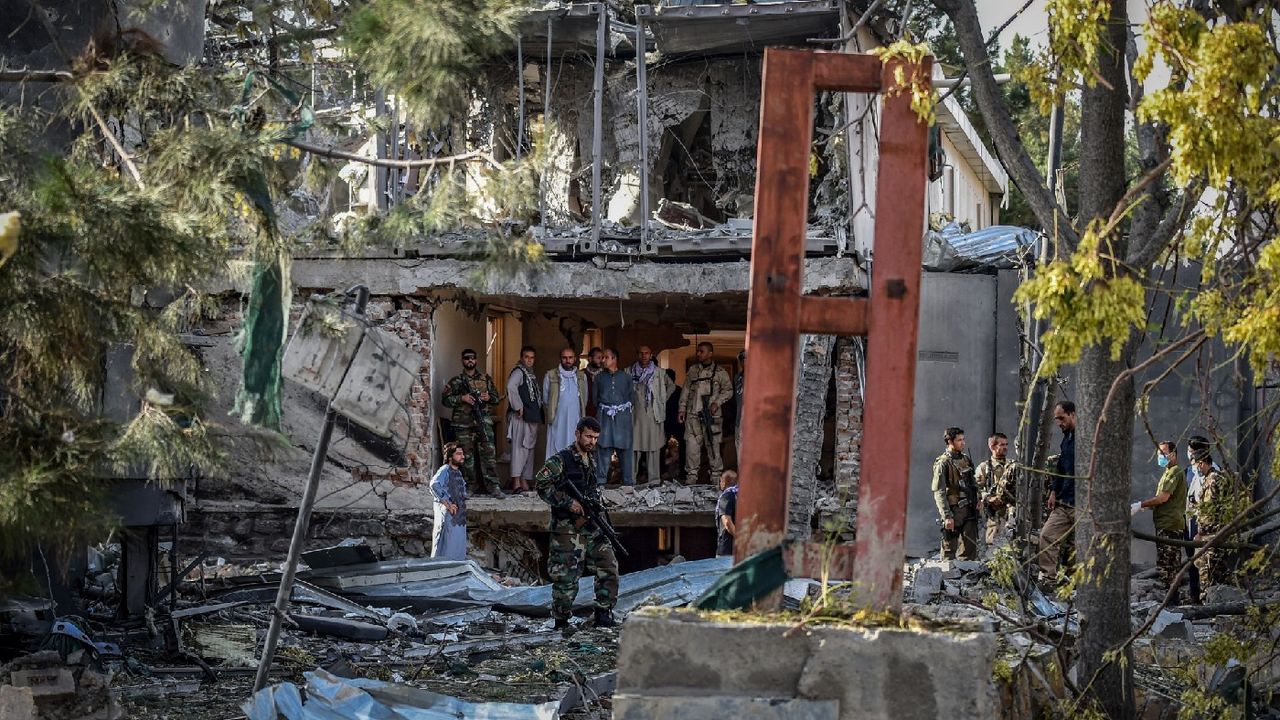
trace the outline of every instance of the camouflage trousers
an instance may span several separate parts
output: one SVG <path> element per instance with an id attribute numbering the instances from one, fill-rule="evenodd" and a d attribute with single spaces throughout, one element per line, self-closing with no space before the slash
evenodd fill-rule
<path id="1" fill-rule="evenodd" d="M 1200 584 L 1202 592 L 1212 585 L 1229 584 L 1231 579 L 1226 561 L 1227 557 L 1226 552 L 1219 547 L 1207 548 L 1198 560 L 1194 561 L 1199 574 Z M 1215 533 L 1217 529 L 1201 527 L 1199 529 L 1199 539 L 1203 540 Z"/>
<path id="2" fill-rule="evenodd" d="M 1157 544 L 1157 566 L 1160 578 L 1166 587 L 1171 587 L 1183 563 L 1183 552 L 1181 547 L 1172 545 Z M 1157 530 L 1157 534 L 1160 538 L 1178 540 L 1183 540 L 1183 533 L 1164 530 Z M 1179 604 L 1179 593 L 1175 590 L 1173 604 Z"/>
<path id="3" fill-rule="evenodd" d="M 685 433 L 686 455 L 686 484 L 697 484 L 702 462 L 702 455 L 705 448 L 710 469 L 710 484 L 718 486 L 723 469 L 723 462 L 721 450 L 723 420 L 719 417 L 715 418 L 712 424 L 712 435 L 708 437 L 704 426 L 696 414 L 686 416 Z"/>
<path id="4" fill-rule="evenodd" d="M 454 426 L 455 438 L 466 454 L 466 460 L 461 469 L 470 494 L 481 493 L 498 486 L 498 479 L 493 425 L 486 423 L 480 429 L 473 426 Z M 476 466 L 478 462 L 480 469 L 480 477 L 476 478 Z"/>
<path id="5" fill-rule="evenodd" d="M 942 532 L 943 536 L 941 547 L 941 559 L 955 559 L 958 551 L 960 559 L 971 560 L 978 560 L 978 549 L 977 538 L 978 516 L 965 504 L 951 506 L 952 515 L 955 530 L 949 531 L 944 528 Z"/>
<path id="6" fill-rule="evenodd" d="M 595 575 L 595 608 L 611 610 L 616 603 L 619 585 L 617 562 L 612 545 L 603 536 L 585 529 L 579 530 L 573 521 L 553 519 L 550 528 L 548 574 L 552 581 L 552 615 L 558 619 L 568 619 L 572 613 L 573 604 L 578 591 L 578 583 L 584 559 L 589 572 Z"/>

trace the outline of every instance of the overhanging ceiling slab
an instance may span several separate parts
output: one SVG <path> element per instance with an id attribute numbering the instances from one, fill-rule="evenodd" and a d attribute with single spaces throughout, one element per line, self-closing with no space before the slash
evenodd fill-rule
<path id="1" fill-rule="evenodd" d="M 716 54 L 763 51 L 765 47 L 779 45 L 805 45 L 808 39 L 816 37 L 833 38 L 839 34 L 840 12 L 837 0 L 796 0 L 785 2 L 770 2 L 743 4 L 717 4 L 636 6 L 636 15 L 652 30 L 658 51 L 666 55 L 701 54 Z"/>

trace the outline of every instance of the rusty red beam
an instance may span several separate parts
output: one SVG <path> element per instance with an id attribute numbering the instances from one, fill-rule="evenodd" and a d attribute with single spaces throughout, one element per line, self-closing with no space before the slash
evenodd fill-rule
<path id="1" fill-rule="evenodd" d="M 879 93 L 884 81 L 881 71 L 881 62 L 876 56 L 833 52 L 812 52 L 814 59 L 813 87 L 817 90 L 837 91 L 859 93 Z"/>
<path id="2" fill-rule="evenodd" d="M 827 297 L 806 296 L 801 298 L 800 332 L 819 334 L 830 334 L 846 336 L 862 336 L 867 334 L 868 301 L 861 298 Z"/>
<path id="3" fill-rule="evenodd" d="M 875 217 L 874 262 L 868 317 L 867 369 L 864 403 L 862 458 L 854 570 L 863 604 L 878 609 L 900 609 L 909 477 L 921 275 L 922 238 L 925 212 L 927 128 L 910 106 L 910 93 L 901 91 L 894 79 L 895 62 L 883 67 L 885 98 L 880 122 L 879 157 L 876 197 L 884 201 Z M 917 71 L 930 78 L 932 59 L 926 57 Z"/>
<path id="4" fill-rule="evenodd" d="M 746 349 L 752 361 L 746 365 L 745 386 L 750 388 L 743 409 L 742 456 L 739 460 L 741 488 L 736 520 L 735 561 L 780 544 L 785 536 L 791 469 L 791 433 L 794 426 L 803 265 L 807 224 L 810 146 L 813 132 L 813 52 L 770 48 L 765 51 L 757 160 L 757 175 Z"/>

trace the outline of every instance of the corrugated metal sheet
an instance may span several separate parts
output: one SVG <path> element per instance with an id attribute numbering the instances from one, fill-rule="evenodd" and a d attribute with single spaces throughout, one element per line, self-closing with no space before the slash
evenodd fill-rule
<path id="1" fill-rule="evenodd" d="M 304 673 L 306 680 L 306 699 L 305 703 L 297 686 L 288 682 L 264 688 L 244 703 L 242 708 L 250 720 L 277 720 L 278 715 L 294 720 L 455 720 L 460 717 L 481 720 L 554 720 L 559 717 L 559 702 L 536 704 L 502 703 L 472 703 L 405 685 L 367 679 L 344 679 L 319 669 Z"/>
<path id="2" fill-rule="evenodd" d="M 351 602 L 376 607 L 410 607 L 419 612 L 483 606 L 493 606 L 500 610 L 540 617 L 550 615 L 551 585 L 511 588 L 498 584 L 476 562 L 419 558 L 406 558 L 387 562 L 331 568 L 304 573 L 310 582 L 339 592 Z M 621 575 L 617 610 L 627 612 L 643 603 L 677 606 L 691 602 L 732 566 L 730 557 L 684 562 Z M 585 577 L 580 580 L 575 607 L 586 608 L 594 603 L 594 577 Z"/>
<path id="3" fill-rule="evenodd" d="M 957 224 L 953 222 L 936 231 L 926 233 L 924 244 L 923 266 L 926 270 L 952 272 L 979 271 L 1016 268 L 1021 266 L 1034 247 L 1038 234 L 1030 229 L 1013 226 L 994 226 L 967 233 Z"/>

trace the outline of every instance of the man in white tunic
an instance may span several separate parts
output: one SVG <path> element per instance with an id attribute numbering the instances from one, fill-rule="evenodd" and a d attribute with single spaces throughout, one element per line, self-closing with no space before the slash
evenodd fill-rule
<path id="1" fill-rule="evenodd" d="M 633 396 L 634 416 L 632 449 L 635 454 L 635 466 L 637 470 L 643 456 L 648 482 L 660 481 L 661 473 L 660 456 L 666 442 L 664 423 L 666 416 L 666 401 L 673 389 L 667 375 L 656 363 L 650 346 L 641 345 L 638 349 L 638 360 L 629 367 L 627 371 L 634 381 Z"/>
<path id="2" fill-rule="evenodd" d="M 434 499 L 434 508 L 431 557 L 465 561 L 467 553 L 466 516 L 467 485 L 460 469 L 466 459 L 464 450 L 458 443 L 450 442 L 444 448 L 445 463 L 440 467 L 430 483 L 430 489 Z"/>
<path id="3" fill-rule="evenodd" d="M 548 428 L 546 447 L 546 458 L 550 459 L 555 454 L 573 444 L 578 421 L 585 416 L 588 394 L 586 373 L 578 367 L 577 353 L 571 348 L 565 347 L 560 354 L 560 364 L 545 374 L 543 382 L 543 394 L 546 404 L 546 421 Z"/>
<path id="4" fill-rule="evenodd" d="M 534 464 L 533 457 L 537 439 L 538 428 L 543 422 L 543 398 L 540 386 L 533 371 L 536 354 L 533 347 L 526 346 L 521 349 L 520 361 L 508 376 L 506 387 L 509 406 L 507 438 L 510 442 L 512 487 L 513 492 L 533 491 Z"/>

